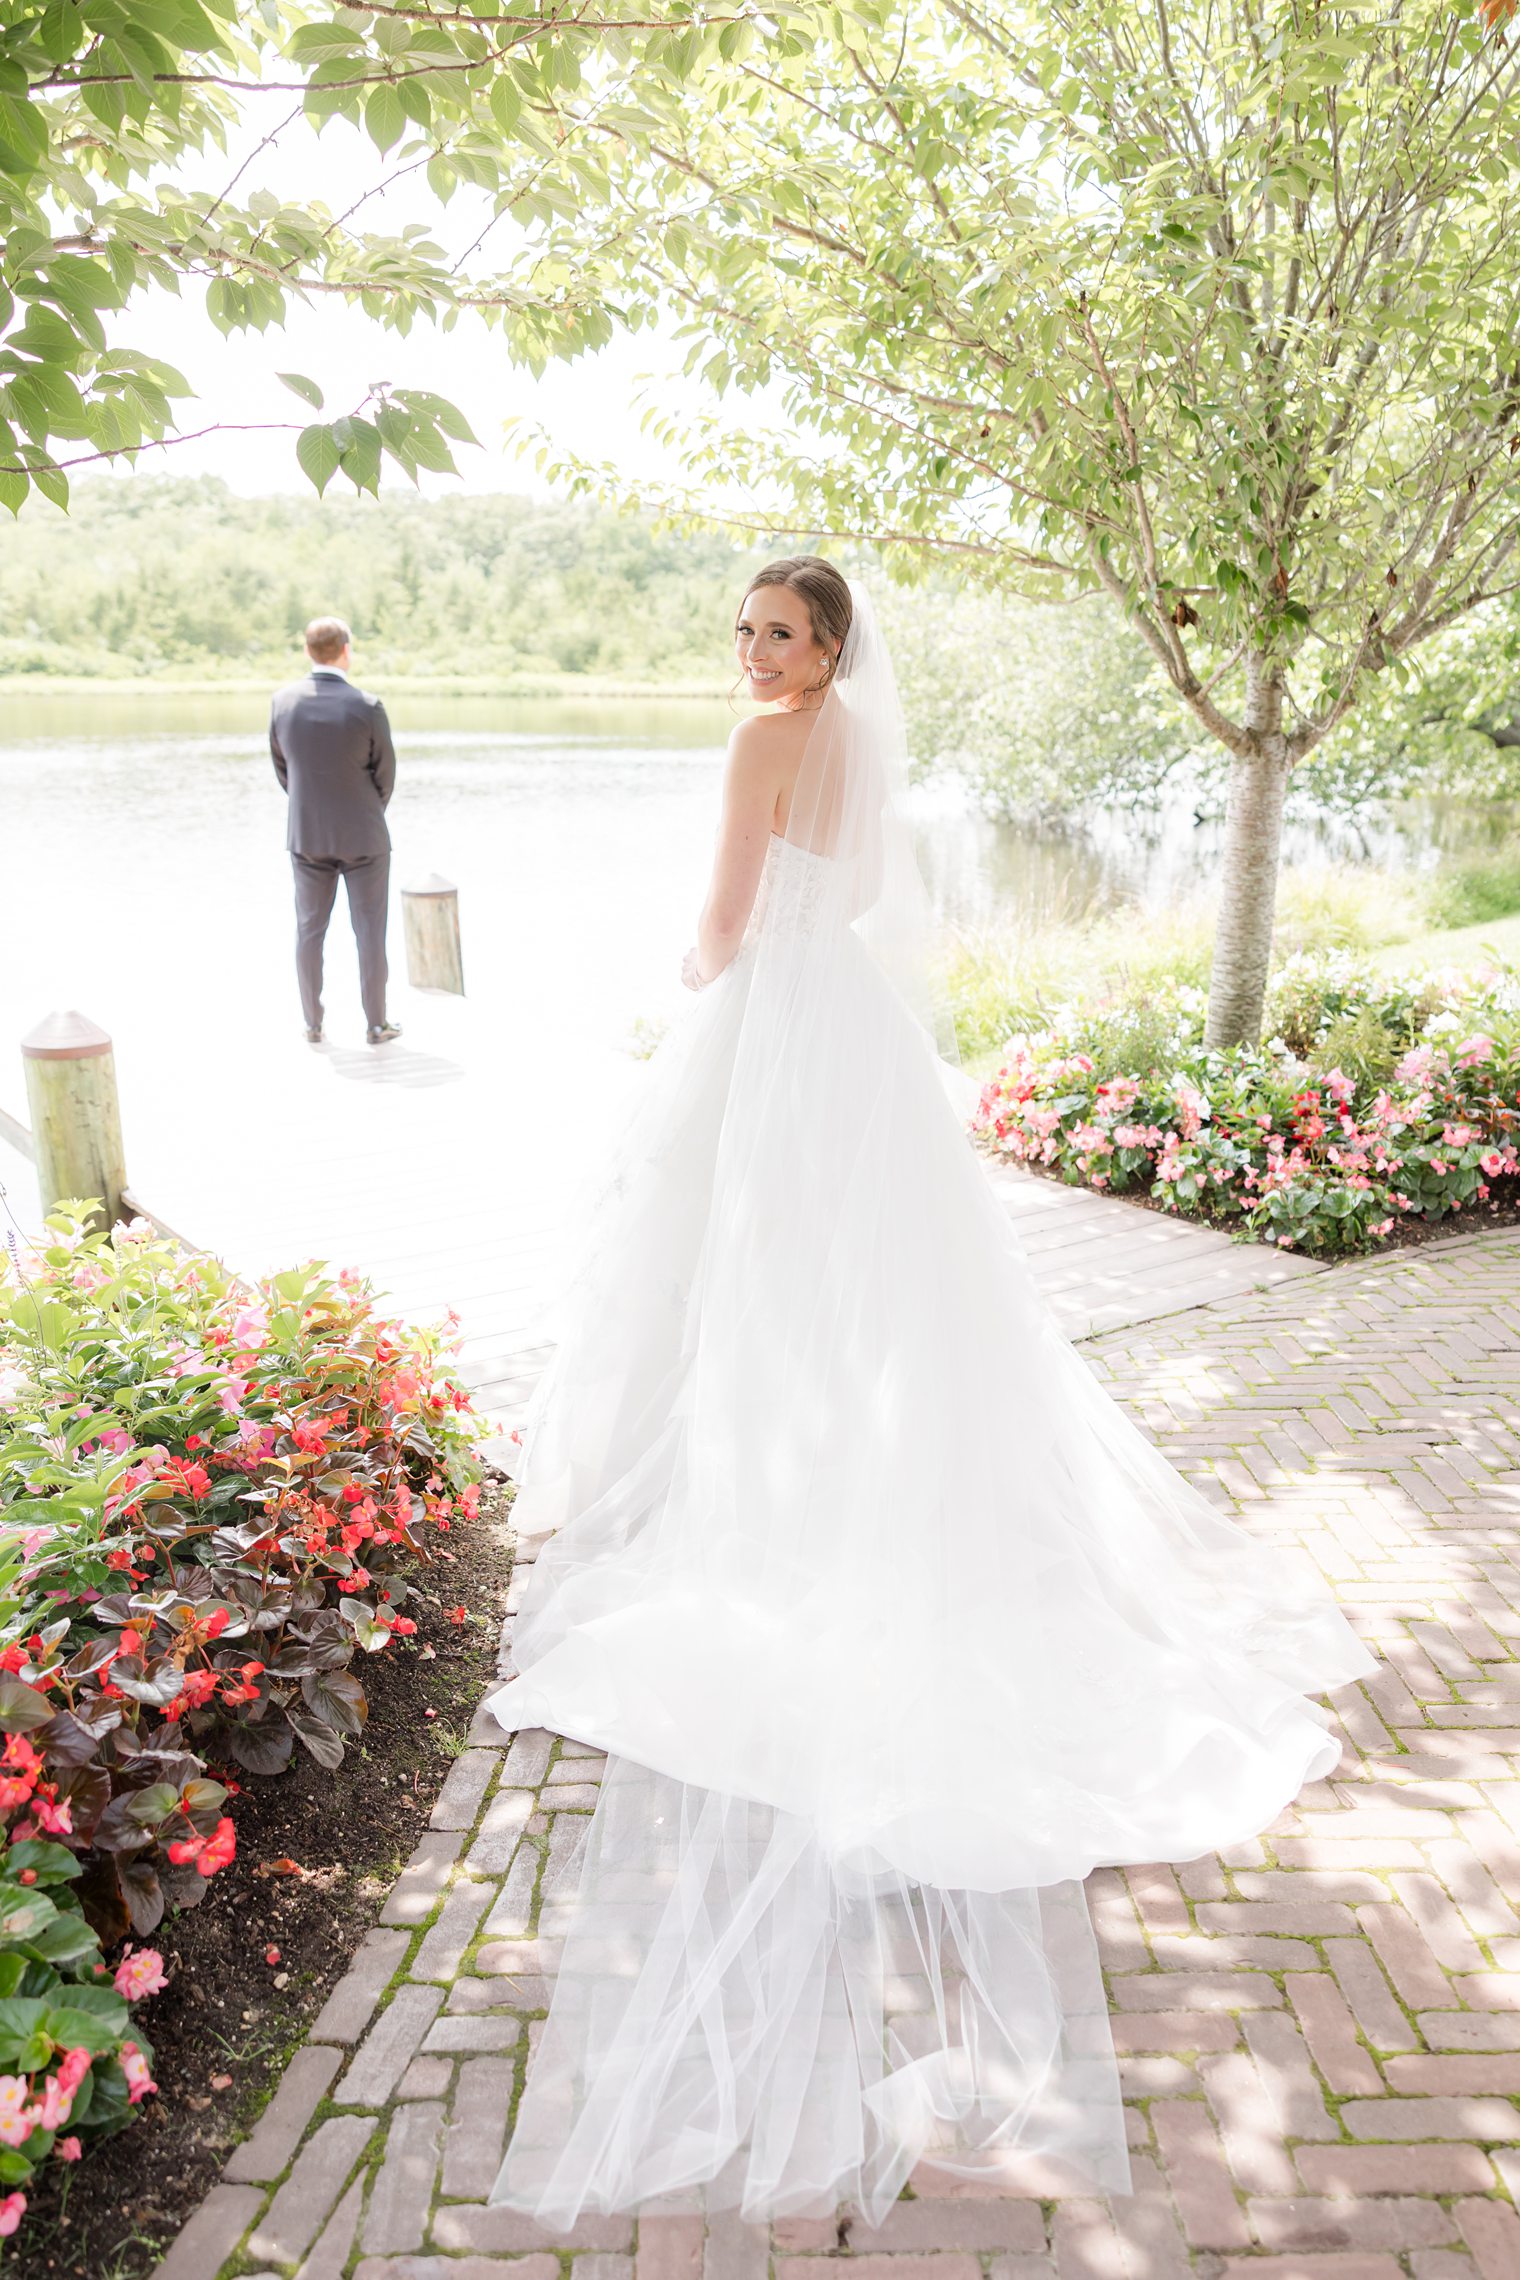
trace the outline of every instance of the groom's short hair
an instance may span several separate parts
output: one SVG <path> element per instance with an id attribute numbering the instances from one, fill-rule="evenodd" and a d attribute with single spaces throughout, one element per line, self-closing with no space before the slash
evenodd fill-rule
<path id="1" fill-rule="evenodd" d="M 332 663 L 351 642 L 351 629 L 342 619 L 331 616 L 314 617 L 307 625 L 304 637 L 306 650 L 315 663 Z"/>

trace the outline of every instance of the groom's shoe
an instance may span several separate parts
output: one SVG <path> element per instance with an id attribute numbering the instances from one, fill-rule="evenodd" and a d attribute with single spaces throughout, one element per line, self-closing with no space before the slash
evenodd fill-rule
<path id="1" fill-rule="evenodd" d="M 401 1034 L 401 1026 L 388 1020 L 377 1025 L 371 1025 L 367 1030 L 367 1042 L 373 1045 L 389 1042 Z"/>
<path id="2" fill-rule="evenodd" d="M 305 1030 L 306 1041 L 313 1044 L 322 1043 L 324 1032 L 320 1022 L 315 1025 L 308 1025 Z"/>

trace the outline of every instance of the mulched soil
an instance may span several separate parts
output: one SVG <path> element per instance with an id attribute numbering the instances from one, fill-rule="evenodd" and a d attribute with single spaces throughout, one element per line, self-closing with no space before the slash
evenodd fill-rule
<path id="1" fill-rule="evenodd" d="M 1520 1194 L 1510 1201 L 1472 1203 L 1434 1223 L 1417 1216 L 1398 1217 L 1389 1233 L 1360 1253 L 1335 1255 L 1371 1260 L 1390 1252 L 1415 1248 L 1433 1240 L 1520 1226 Z M 1238 1220 L 1196 1212 L 1174 1212 L 1148 1192 L 1131 1188 L 1113 1199 L 1189 1224 L 1206 1226 L 1236 1236 Z M 1064 1180 L 1058 1167 L 1029 1163 L 1015 1167 L 1060 1185 L 1082 1187 L 1087 1183 Z M 1258 1241 L 1256 1247 L 1268 1252 L 1274 1246 Z M 1107 1196 L 1111 1191 L 1091 1191 Z"/>
<path id="2" fill-rule="evenodd" d="M 477 1529 L 455 1528 L 445 1560 L 420 1574 L 406 1610 L 419 1623 L 416 1640 L 357 1666 L 371 1705 L 365 1733 L 336 1772 L 323 1771 L 300 1748 L 288 1773 L 265 1781 L 248 1777 L 235 1805 L 238 1861 L 210 1883 L 202 1904 L 162 1924 L 149 1942 L 163 1954 L 171 1982 L 140 2014 L 153 2046 L 158 2095 L 144 2102 L 133 2125 L 93 2148 L 72 2172 L 52 2163 L 34 2193 L 20 2232 L 3 2249 L 4 2280 L 141 2280 L 218 2177 L 227 2153 L 255 2117 L 374 1916 L 383 1894 L 413 1847 L 493 1672 L 510 1570 L 509 1491 L 485 1495 Z M 459 1603 L 472 1613 L 463 1629 L 449 1624 L 442 1610 Z M 259 1873 L 275 1861 L 296 1861 L 308 1874 Z M 281 1951 L 278 1965 L 264 1961 L 271 1944 Z"/>

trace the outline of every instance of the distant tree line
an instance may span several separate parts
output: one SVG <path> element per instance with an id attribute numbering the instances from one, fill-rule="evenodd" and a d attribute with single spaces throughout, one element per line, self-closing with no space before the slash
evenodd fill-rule
<path id="1" fill-rule="evenodd" d="M 382 682 L 419 674 L 494 680 L 560 674 L 651 684 L 722 684 L 729 670 L 733 607 L 765 553 L 764 542 L 661 529 L 652 516 L 515 496 L 239 497 L 221 480 L 138 476 L 79 484 L 70 514 L 28 501 L 0 552 L 0 676 L 280 678 L 298 661 L 303 623 L 318 611 L 336 611 L 354 624 L 361 673 Z M 853 549 L 844 565 L 871 580 L 895 658 L 917 771 L 955 768 L 994 815 L 1051 818 L 1097 804 L 1149 808 L 1180 780 L 1204 806 L 1223 798 L 1224 754 L 1176 705 L 1140 633 L 1092 595 L 1058 608 L 961 584 L 950 572 L 898 587 L 869 550 Z M 1420 680 L 1403 689 L 1385 685 L 1294 773 L 1294 806 L 1362 813 L 1379 800 L 1433 788 L 1479 797 L 1520 793 L 1520 612 L 1491 604 L 1430 645 Z"/>
<path id="2" fill-rule="evenodd" d="M 758 557 L 722 537 L 660 535 L 650 521 L 587 506 L 489 494 L 431 499 L 392 490 L 378 497 L 238 496 L 220 479 L 138 477 L 80 483 L 67 518 L 40 501 L 28 504 L 0 548 L 0 674 L 243 676 L 287 671 L 309 616 L 336 612 L 353 624 L 363 669 L 372 675 L 433 674 L 503 677 L 564 672 L 645 680 L 711 680 L 726 668 L 736 588 Z"/>

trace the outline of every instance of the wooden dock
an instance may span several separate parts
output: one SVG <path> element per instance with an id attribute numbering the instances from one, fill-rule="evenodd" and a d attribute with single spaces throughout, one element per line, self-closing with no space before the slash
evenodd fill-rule
<path id="1" fill-rule="evenodd" d="M 461 1318 L 464 1366 L 491 1416 L 510 1426 L 544 1358 L 543 1314 L 572 1253 L 575 1232 L 644 1067 L 604 1039 L 560 1032 L 526 1007 L 509 1032 L 500 1004 L 398 990 L 402 1038 L 374 1049 L 335 1026 L 332 1042 L 310 1048 L 294 1024 L 267 1013 L 201 1060 L 202 1078 L 187 1096 L 180 1043 L 149 1018 L 115 1031 L 130 1183 L 146 1208 L 170 1227 L 248 1273 L 316 1257 L 366 1273 L 408 1319 L 439 1320 L 451 1307 Z M 1068 1335 L 1079 1338 L 1316 1272 L 1314 1263 L 1011 1168 L 990 1171 L 1035 1273 Z M 16 1218 L 35 1224 L 38 1200 L 30 1165 L 9 1149 L 0 1158 Z M 254 1073 L 248 1083 L 215 1081 L 236 1062 Z M 0 1093 L 0 1108 L 24 1113 L 10 1081 Z"/>

